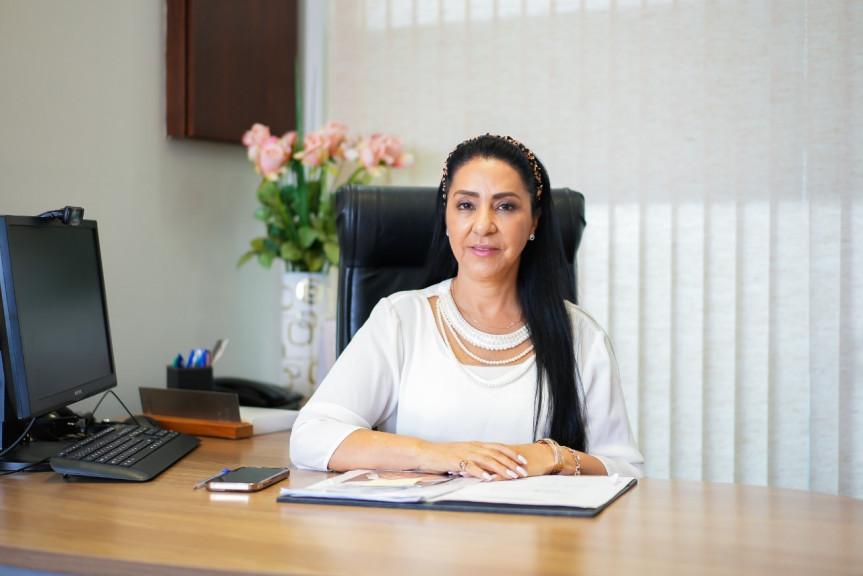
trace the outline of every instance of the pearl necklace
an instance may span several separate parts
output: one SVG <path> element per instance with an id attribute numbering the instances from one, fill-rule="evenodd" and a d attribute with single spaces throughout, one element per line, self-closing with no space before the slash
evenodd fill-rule
<path id="1" fill-rule="evenodd" d="M 499 388 L 511 384 L 519 379 L 523 376 L 531 369 L 535 362 L 537 356 L 533 355 L 524 362 L 514 367 L 509 372 L 504 379 L 490 381 L 480 377 L 467 367 L 460 362 L 455 361 L 459 368 L 472 380 L 476 383 L 486 388 Z M 443 323 L 443 318 L 439 312 L 438 318 L 441 323 L 441 329 L 444 344 L 447 350 L 452 351 Z"/>
<path id="2" fill-rule="evenodd" d="M 494 366 L 500 366 L 510 364 L 519 360 L 534 350 L 534 345 L 532 344 L 517 355 L 511 358 L 500 360 L 489 360 L 481 357 L 471 352 L 465 345 L 459 337 L 458 333 L 449 322 L 445 321 L 443 315 L 439 297 L 437 305 L 438 320 L 445 338 L 446 331 L 445 326 L 450 328 L 450 332 L 458 345 L 469 357 L 485 365 Z"/>
<path id="3" fill-rule="evenodd" d="M 507 334 L 491 334 L 480 331 L 467 322 L 460 313 L 453 299 L 450 290 L 439 294 L 437 305 L 438 311 L 448 326 L 471 344 L 477 347 L 494 351 L 506 350 L 514 348 L 527 340 L 531 336 L 528 328 L 525 324 L 517 330 Z"/>

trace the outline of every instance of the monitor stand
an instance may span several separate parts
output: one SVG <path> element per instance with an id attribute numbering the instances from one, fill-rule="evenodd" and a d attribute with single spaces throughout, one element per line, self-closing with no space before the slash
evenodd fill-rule
<path id="1" fill-rule="evenodd" d="M 52 471 L 48 461 L 50 457 L 77 441 L 68 439 L 58 440 L 33 440 L 25 438 L 22 442 L 7 453 L 0 457 L 0 471 L 13 471 L 25 469 L 29 471 Z M 12 419 L 5 422 L 0 421 L 0 452 L 16 441 L 24 430 L 21 422 Z"/>
<path id="2" fill-rule="evenodd" d="M 52 456 L 75 442 L 71 441 L 33 441 L 24 443 L 0 458 L 0 471 L 10 471 L 26 469 L 27 472 L 52 471 L 48 459 Z"/>
<path id="3" fill-rule="evenodd" d="M 29 471 L 48 471 L 52 470 L 48 461 L 50 457 L 73 443 L 68 440 L 35 440 L 25 437 L 19 444 L 0 457 L 0 471 L 15 471 L 25 469 Z M 3 368 L 2 356 L 0 356 L 0 453 L 4 452 L 8 447 L 13 445 L 23 434 L 27 428 L 26 423 L 18 420 L 6 394 L 5 385 L 6 380 Z"/>

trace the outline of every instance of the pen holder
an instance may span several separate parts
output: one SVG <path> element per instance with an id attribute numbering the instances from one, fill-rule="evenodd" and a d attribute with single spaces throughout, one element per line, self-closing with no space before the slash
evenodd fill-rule
<path id="1" fill-rule="evenodd" d="M 209 391 L 213 390 L 213 371 L 212 366 L 204 367 L 192 367 L 188 368 L 169 366 L 167 368 L 167 388 L 174 388 L 196 390 L 205 390 Z"/>

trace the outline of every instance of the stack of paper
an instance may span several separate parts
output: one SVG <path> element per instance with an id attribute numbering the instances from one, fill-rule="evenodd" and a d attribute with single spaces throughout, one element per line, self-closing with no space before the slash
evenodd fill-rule
<path id="1" fill-rule="evenodd" d="M 252 423 L 254 435 L 264 434 L 286 430 L 290 430 L 298 415 L 298 411 L 270 408 L 243 406 L 239 406 L 240 418 L 243 422 Z"/>

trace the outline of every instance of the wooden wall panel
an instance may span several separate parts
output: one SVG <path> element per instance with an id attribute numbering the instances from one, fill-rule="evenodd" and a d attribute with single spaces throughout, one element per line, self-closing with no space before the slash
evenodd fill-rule
<path id="1" fill-rule="evenodd" d="M 299 45 L 299 13 L 297 0 L 167 0 L 166 88 L 167 92 L 166 126 L 168 136 L 174 138 L 195 138 L 236 143 L 253 122 L 261 122 L 269 125 L 275 135 L 296 127 L 294 79 Z"/>

